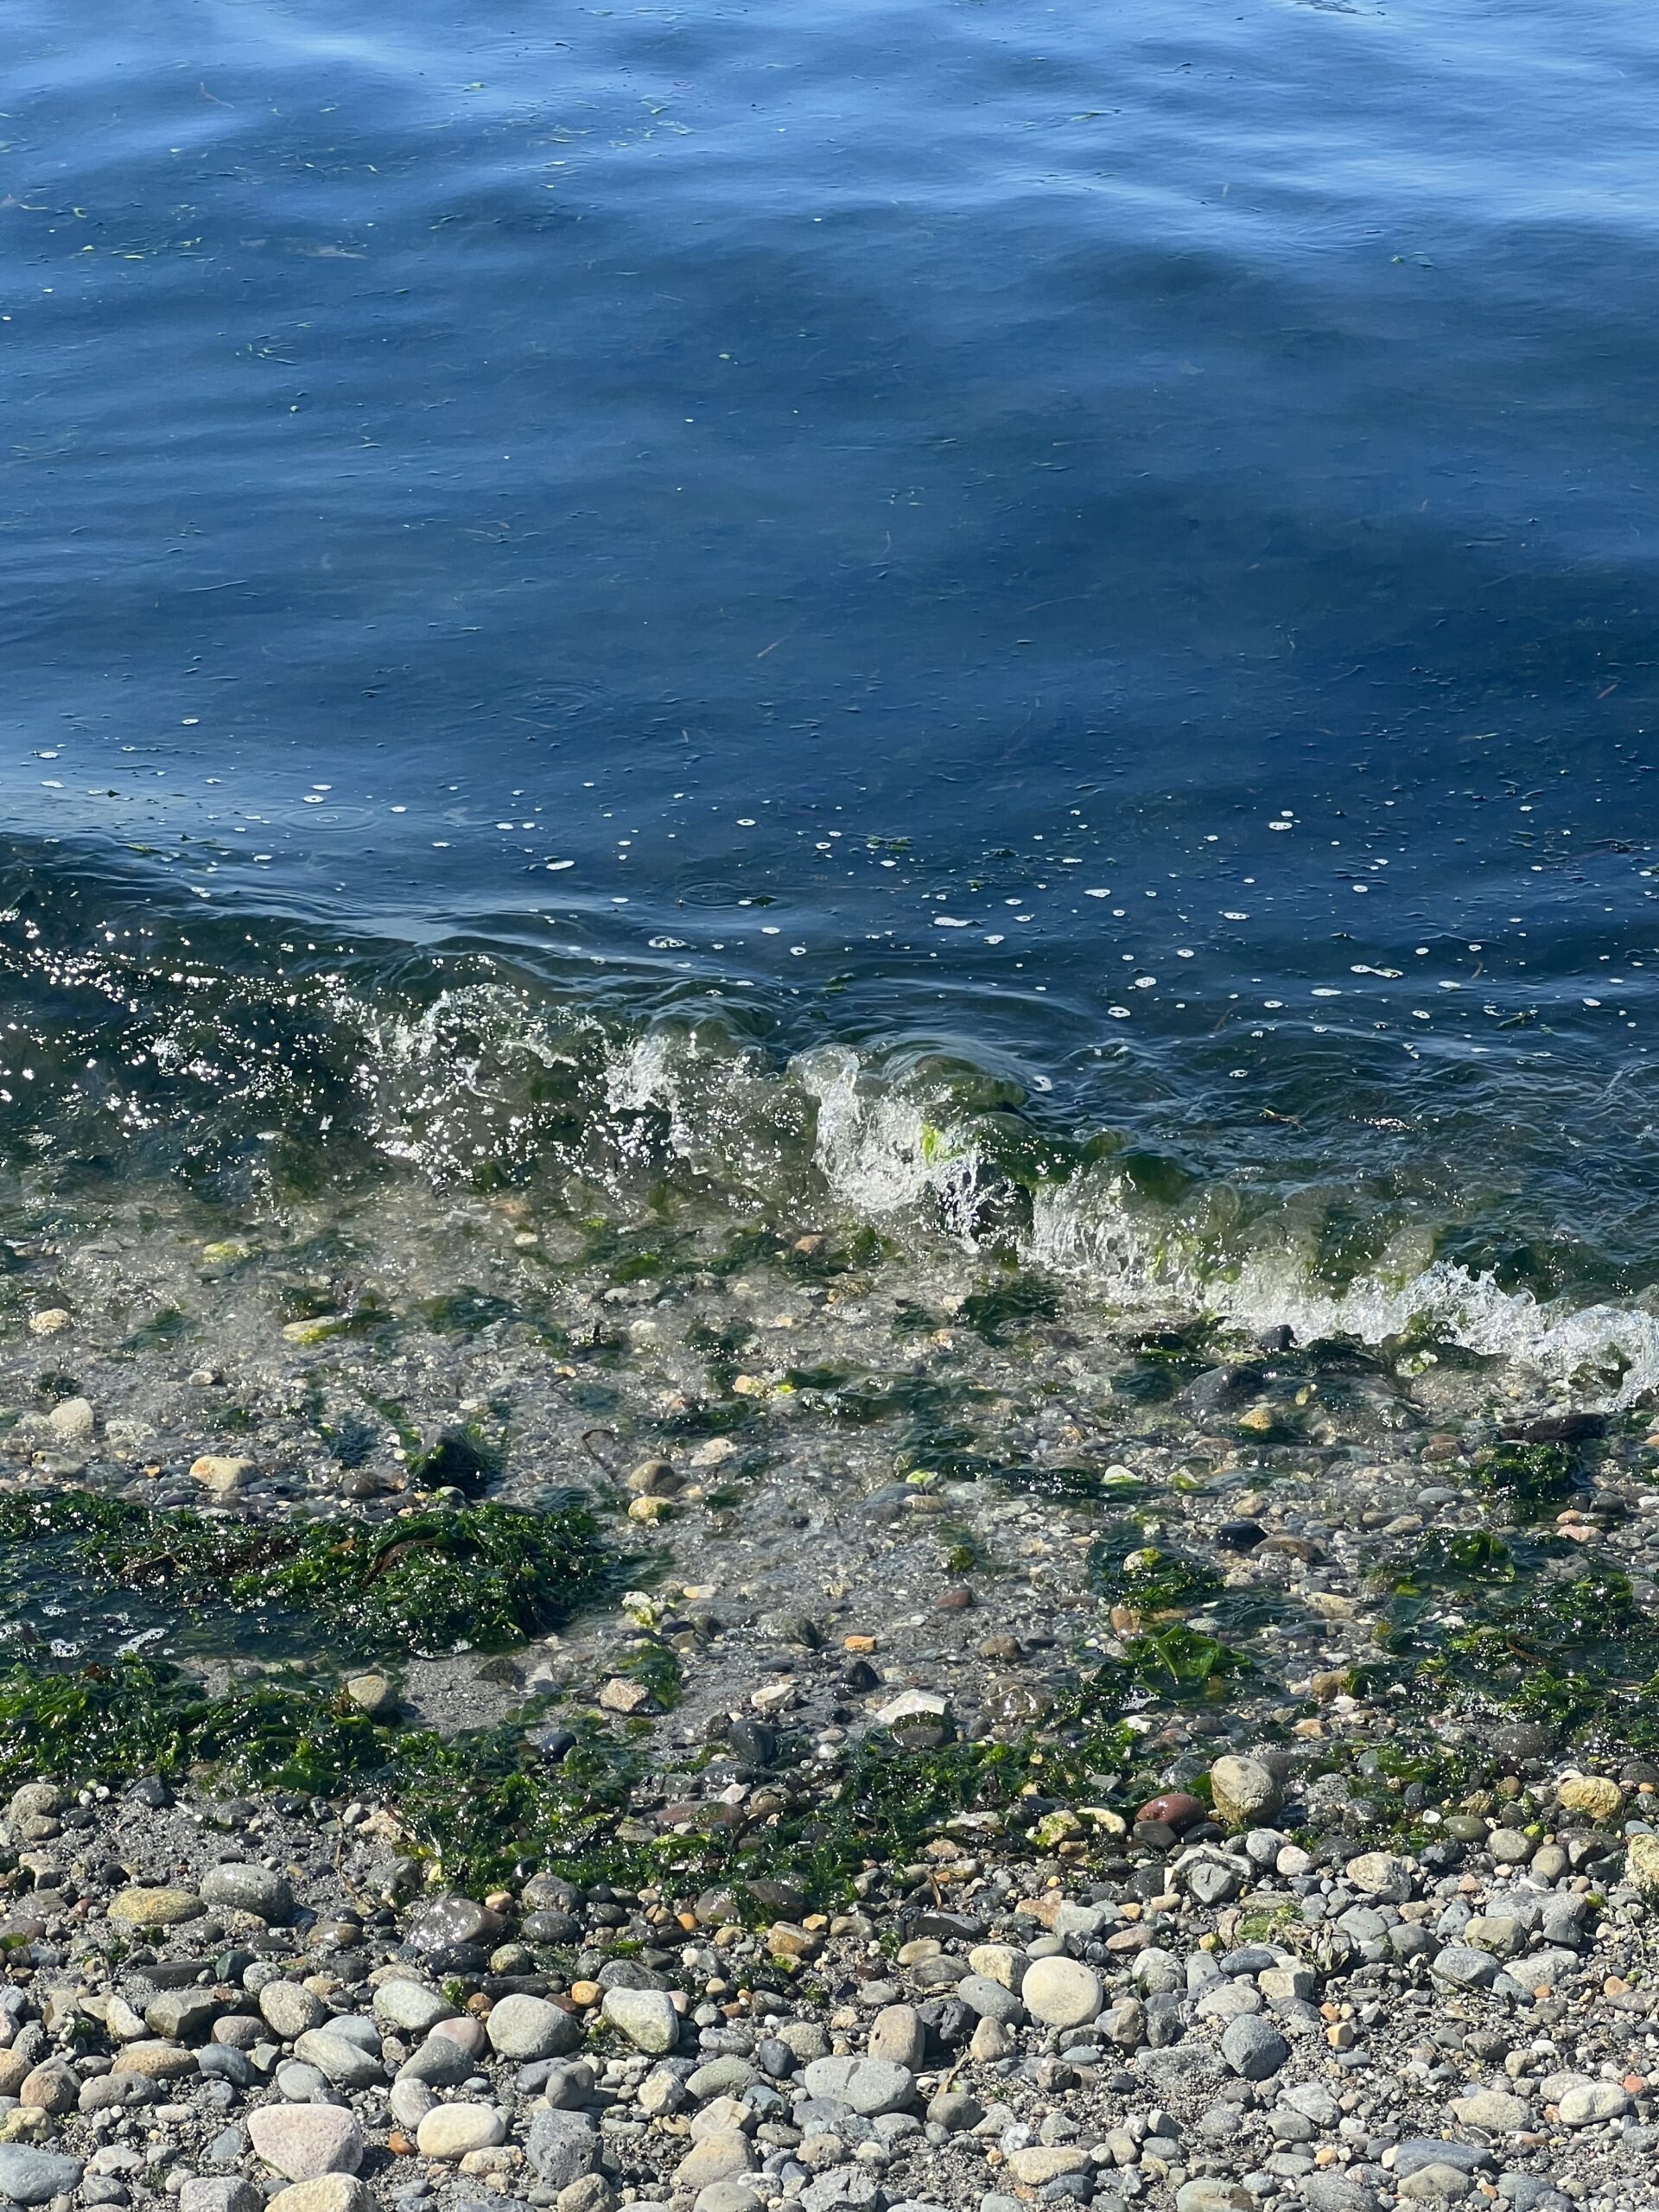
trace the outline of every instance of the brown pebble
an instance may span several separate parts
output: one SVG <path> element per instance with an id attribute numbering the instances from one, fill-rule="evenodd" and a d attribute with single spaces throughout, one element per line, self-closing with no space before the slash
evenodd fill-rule
<path id="1" fill-rule="evenodd" d="M 949 1612 L 960 1612 L 972 1608 L 976 1602 L 975 1593 L 969 1587 L 957 1586 L 944 1592 L 938 1602 L 938 1610 Z"/>
<path id="2" fill-rule="evenodd" d="M 1135 1815 L 1135 1821 L 1160 1823 L 1178 1833 L 1210 1818 L 1209 1808 L 1196 1796 L 1182 1791 L 1170 1791 L 1156 1796 L 1141 1806 Z"/>

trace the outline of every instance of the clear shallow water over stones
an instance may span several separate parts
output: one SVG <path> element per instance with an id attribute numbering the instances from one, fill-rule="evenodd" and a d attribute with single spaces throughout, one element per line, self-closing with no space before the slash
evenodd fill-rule
<path id="1" fill-rule="evenodd" d="M 1649 577 L 1642 467 L 1655 371 L 1638 308 L 1652 260 L 1650 24 L 1622 8 L 1533 6 L 1513 39 L 1480 10 L 1257 6 L 1211 22 L 1155 4 L 1001 22 L 946 0 L 899 10 L 583 17 L 575 27 L 292 11 L 184 25 L 148 10 L 25 10 L 18 26 L 0 308 L 29 426 L 9 460 L 6 963 L 10 1007 L 0 1116 L 24 1238 L 67 1202 L 146 1235 L 152 1176 L 238 1204 L 299 1186 L 327 1212 L 357 1174 L 536 1182 L 578 1215 L 671 1197 L 737 1219 L 804 1192 L 907 1239 L 916 1221 L 1005 1241 L 1108 1295 L 1384 1335 L 1417 1316 L 1477 1348 L 1659 1379 L 1651 1327 Z"/>

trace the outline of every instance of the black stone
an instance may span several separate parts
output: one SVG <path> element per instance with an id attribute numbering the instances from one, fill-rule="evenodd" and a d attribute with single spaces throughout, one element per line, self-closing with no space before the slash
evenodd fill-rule
<path id="1" fill-rule="evenodd" d="M 1215 1532 L 1214 1541 L 1221 1548 L 1239 1552 L 1250 1552 L 1264 1541 L 1265 1530 L 1256 1521 L 1243 1519 L 1232 1519 L 1219 1524 Z"/>
<path id="2" fill-rule="evenodd" d="M 743 1716 L 732 1720 L 728 1730 L 728 1738 L 733 1751 L 740 1759 L 760 1768 L 771 1767 L 778 1757 L 779 1741 L 777 1731 L 762 1720 Z"/>

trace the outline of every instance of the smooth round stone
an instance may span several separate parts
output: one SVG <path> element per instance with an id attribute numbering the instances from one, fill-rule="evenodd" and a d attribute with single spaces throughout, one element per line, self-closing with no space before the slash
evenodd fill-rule
<path id="1" fill-rule="evenodd" d="M 1154 1796 L 1138 1809 L 1134 1817 L 1135 1823 L 1147 1823 L 1166 1827 L 1176 1836 L 1187 1827 L 1198 1825 L 1210 1818 L 1210 1808 L 1198 1798 L 1188 1792 L 1171 1791 Z"/>
<path id="2" fill-rule="evenodd" d="M 1230 1826 L 1242 1829 L 1262 1825 L 1271 1820 L 1282 1802 L 1282 1788 L 1270 1770 L 1260 1761 L 1248 1757 L 1229 1754 L 1217 1760 L 1210 1770 L 1215 1817 Z"/>
<path id="3" fill-rule="evenodd" d="M 132 1927 L 171 1927 L 201 1917 L 205 1909 L 201 1897 L 194 1892 L 177 1888 L 135 1886 L 117 1893 L 107 1908 L 108 1917 Z"/>
<path id="4" fill-rule="evenodd" d="M 284 1978 L 267 1982 L 259 1992 L 257 2000 L 261 2016 L 276 2038 L 291 2042 L 304 2033 L 321 2028 L 329 2017 L 327 2008 L 315 1993 Z"/>
<path id="5" fill-rule="evenodd" d="M 1177 2192 L 1175 2201 L 1176 2212 L 1253 2212 L 1256 2202 L 1241 2184 L 1215 2177 L 1198 2177 L 1183 2183 Z"/>
<path id="6" fill-rule="evenodd" d="M 912 2069 L 920 2067 L 926 2050 L 926 2029 L 915 2007 L 906 2004 L 893 2004 L 882 2008 L 873 2021 L 868 2044 L 869 2056 Z"/>
<path id="7" fill-rule="evenodd" d="M 499 1916 L 474 1900 L 454 1894 L 424 1902 L 410 1915 L 404 1940 L 414 1948 L 429 1952 L 493 1940 L 501 1931 Z"/>
<path id="8" fill-rule="evenodd" d="M 343 2107 L 329 2104 L 268 2104 L 249 2114 L 249 2137 L 258 2157 L 290 2182 L 306 2182 L 325 2175 L 356 2174 L 364 2155 L 364 2139 L 356 2119 Z"/>
<path id="9" fill-rule="evenodd" d="M 435 2093 L 426 2084 L 417 2080 L 398 2080 L 393 2084 L 389 2095 L 389 2105 L 394 2120 L 404 2128 L 414 2131 L 439 2101 Z"/>
<path id="10" fill-rule="evenodd" d="M 1563 1809 L 1581 1815 L 1598 1825 L 1613 1821 L 1618 1815 L 1624 1803 L 1624 1793 L 1618 1783 L 1608 1777 L 1573 1775 L 1562 1777 L 1557 1787 L 1557 1799 Z"/>
<path id="11" fill-rule="evenodd" d="M 1262 2082 L 1277 2073 L 1290 2057 L 1290 2046 L 1280 2032 L 1259 2015 L 1245 2015 L 1230 2021 L 1221 2037 L 1221 2055 L 1234 2072 L 1248 2082 Z"/>
<path id="12" fill-rule="evenodd" d="M 317 2067 L 293 2060 L 286 2060 L 276 2068 L 274 2084 L 279 2096 L 290 2103 L 335 2104 L 340 2101 L 330 2080 Z"/>
<path id="13" fill-rule="evenodd" d="M 157 2101 L 158 2088 L 148 2077 L 137 2073 L 113 2073 L 92 2078 L 81 2084 L 77 2106 L 82 2114 L 117 2108 L 130 2108 Z"/>
<path id="14" fill-rule="evenodd" d="M 506 2129 L 499 2112 L 493 2106 L 480 2103 L 453 2102 L 436 2105 L 418 2125 L 416 2146 L 423 2157 L 444 2160 L 457 2159 L 473 2152 L 492 2147 L 504 2141 Z"/>
<path id="15" fill-rule="evenodd" d="M 128 2044 L 116 2055 L 111 2069 L 114 2074 L 137 2073 L 155 2082 L 177 2079 L 200 2071 L 195 2053 L 162 2039 L 144 2039 Z"/>
<path id="16" fill-rule="evenodd" d="M 732 2130 L 707 2136 L 696 2142 L 676 2171 L 676 2184 L 678 2189 L 698 2190 L 710 2183 L 734 2178 L 752 2171 L 753 2154 L 747 2136 L 739 2131 Z"/>
<path id="17" fill-rule="evenodd" d="M 578 2048 L 582 2038 L 579 2021 L 559 2006 L 527 1993 L 513 1993 L 499 2000 L 493 2007 L 484 2025 L 491 2045 L 500 2057 L 522 2062 L 570 2054 Z"/>
<path id="18" fill-rule="evenodd" d="M 389 2025 L 407 2032 L 425 2035 L 440 2022 L 454 2017 L 457 2008 L 436 1990 L 420 1981 L 398 1976 L 376 1988 L 372 2002 L 374 2014 Z M 504 2003 L 535 2001 L 508 1999 Z"/>
<path id="19" fill-rule="evenodd" d="M 1478 1815 L 1460 1814 L 1448 1815 L 1443 1823 L 1444 1833 L 1452 1840 L 1465 1844 L 1483 1844 L 1488 1833 L 1486 1820 Z"/>
<path id="20" fill-rule="evenodd" d="M 908 2067 L 877 2058 L 835 2056 L 811 2061 L 805 2069 L 804 2083 L 809 2097 L 841 2100 L 866 2118 L 901 2111 L 914 2100 L 915 2081 Z"/>
<path id="21" fill-rule="evenodd" d="M 1077 2026 L 1093 2020 L 1100 2012 L 1103 1992 L 1098 1977 L 1090 1967 L 1061 1955 L 1039 1959 L 1027 1968 L 1020 1986 L 1020 2000 L 1033 2018 L 1046 2024 L 1062 2028 Z"/>
<path id="22" fill-rule="evenodd" d="M 346 1696 L 352 1704 L 372 1718 L 385 1718 L 395 1713 L 399 1706 L 397 1691 L 388 1677 L 377 1672 L 365 1672 L 349 1676 L 344 1685 Z"/>
<path id="23" fill-rule="evenodd" d="M 679 2018 L 666 1992 L 613 1987 L 606 1990 L 601 2009 L 606 2021 L 621 2031 L 638 2049 L 652 2056 L 663 2056 L 675 2050 L 679 2039 Z"/>
<path id="24" fill-rule="evenodd" d="M 1019 1997 L 1010 1989 L 981 1974 L 969 1975 L 957 1984 L 955 1996 L 980 2018 L 995 2019 L 1006 2025 L 1016 2024 L 1025 2019 L 1025 2009 Z"/>
<path id="25" fill-rule="evenodd" d="M 1475 2187 L 1471 2176 L 1458 2166 L 1440 2161 L 1420 2168 L 1400 2182 L 1398 2195 L 1402 2202 L 1409 2204 L 1434 2204 L 1456 2202 L 1467 2196 Z"/>
<path id="26" fill-rule="evenodd" d="M 364 2089 L 384 2081 L 385 2073 L 378 2057 L 370 2055 L 354 2039 L 326 2028 L 306 2031 L 295 2041 L 295 2056 L 300 2062 L 318 2068 L 334 2085 L 350 2090 Z"/>
<path id="27" fill-rule="evenodd" d="M 683 2082 L 687 2093 L 701 2104 L 722 2097 L 741 2097 L 756 2078 L 755 2069 L 747 2059 L 737 2054 L 719 2055 L 696 2069 Z"/>
<path id="28" fill-rule="evenodd" d="M 235 2176 L 186 2178 L 181 2188 L 178 2199 L 179 2212 L 264 2212 L 264 2195 L 245 2177 Z"/>
<path id="29" fill-rule="evenodd" d="M 366 2186 L 353 2175 L 333 2173 L 297 2183 L 279 2191 L 267 2202 L 265 2212 L 373 2212 L 373 2200 Z"/>
<path id="30" fill-rule="evenodd" d="M 35 2067 L 22 2082 L 18 2094 L 21 2104 L 53 2114 L 61 2114 L 77 2108 L 79 2088 L 79 2078 L 64 2063 L 48 2061 Z"/>
<path id="31" fill-rule="evenodd" d="M 1530 2118 L 1530 2108 L 1523 2099 L 1497 2089 L 1479 2089 L 1453 2101 L 1452 2107 L 1454 2118 L 1463 2126 L 1479 2128 L 1491 2133 L 1510 2133 L 1526 2126 Z"/>
<path id="32" fill-rule="evenodd" d="M 731 2179 L 706 2183 L 696 2199 L 694 2212 L 761 2212 L 763 2201 L 753 2190 L 742 2183 Z M 652 2207 L 638 2207 L 635 2212 L 652 2212 Z"/>
<path id="33" fill-rule="evenodd" d="M 203 1903 L 216 1909 L 244 1912 L 269 1923 L 284 1923 L 293 1916 L 294 1899 L 288 1880 L 277 1872 L 243 1862 L 225 1861 L 209 1869 L 201 1879 L 200 1893 Z"/>
<path id="34" fill-rule="evenodd" d="M 964 2133 L 976 2126 L 985 2116 L 984 2108 L 977 2098 L 962 2090 L 946 2090 L 937 2094 L 927 2105 L 926 2116 L 930 2123 L 943 2127 L 949 2134 Z"/>
<path id="35" fill-rule="evenodd" d="M 36 2205 L 60 2196 L 67 2196 L 79 2186 L 84 2171 L 83 2161 L 19 2144 L 0 2143 L 0 2194 L 16 2204 Z"/>
<path id="36" fill-rule="evenodd" d="M 1562 2125 L 1575 2128 L 1601 2124 L 1621 2117 L 1631 2109 L 1631 2097 L 1617 2082 L 1592 2081 L 1575 2084 L 1561 2095 L 1558 2108 Z"/>
<path id="37" fill-rule="evenodd" d="M 434 2031 L 398 2069 L 397 2079 L 421 2081 L 435 2088 L 454 2087 L 469 2079 L 476 2069 L 474 2058 L 455 2041 Z"/>
<path id="38" fill-rule="evenodd" d="M 1008 2155 L 1007 2168 L 1016 2183 L 1038 2189 L 1065 2174 L 1085 2172 L 1090 2164 L 1087 2152 L 1071 2145 L 1038 2145 L 1017 2149 Z"/>

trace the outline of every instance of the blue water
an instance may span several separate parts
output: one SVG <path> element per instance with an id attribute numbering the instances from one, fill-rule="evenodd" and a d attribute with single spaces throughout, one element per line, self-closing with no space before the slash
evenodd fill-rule
<path id="1" fill-rule="evenodd" d="M 16 1160 L 48 1134 L 104 1161 L 226 1113 L 224 1069 L 255 1028 L 274 1065 L 298 979 L 311 1034 L 351 996 L 349 1059 L 378 1004 L 425 1007 L 457 973 L 512 991 L 528 1024 L 604 1022 L 612 1060 L 583 1111 L 616 1109 L 616 1052 L 694 1021 L 762 1056 L 791 1103 L 742 1110 L 793 1128 L 801 1054 L 852 1049 L 865 1103 L 903 1092 L 929 1126 L 992 1114 L 1010 1142 L 1131 1152 L 1144 1203 L 1177 1209 L 1197 1256 L 1287 1238 L 1332 1279 L 1449 1262 L 1543 1296 L 1643 1303 L 1656 1273 L 1654 571 L 1659 22 L 1627 5 L 1013 4 L 515 9 L 58 4 L 10 6 L 0 168 L 2 753 L 19 1050 L 0 1077 Z M 376 1067 L 377 1113 L 396 1121 L 404 1058 Z M 868 1128 L 848 1189 L 880 1203 Z"/>

